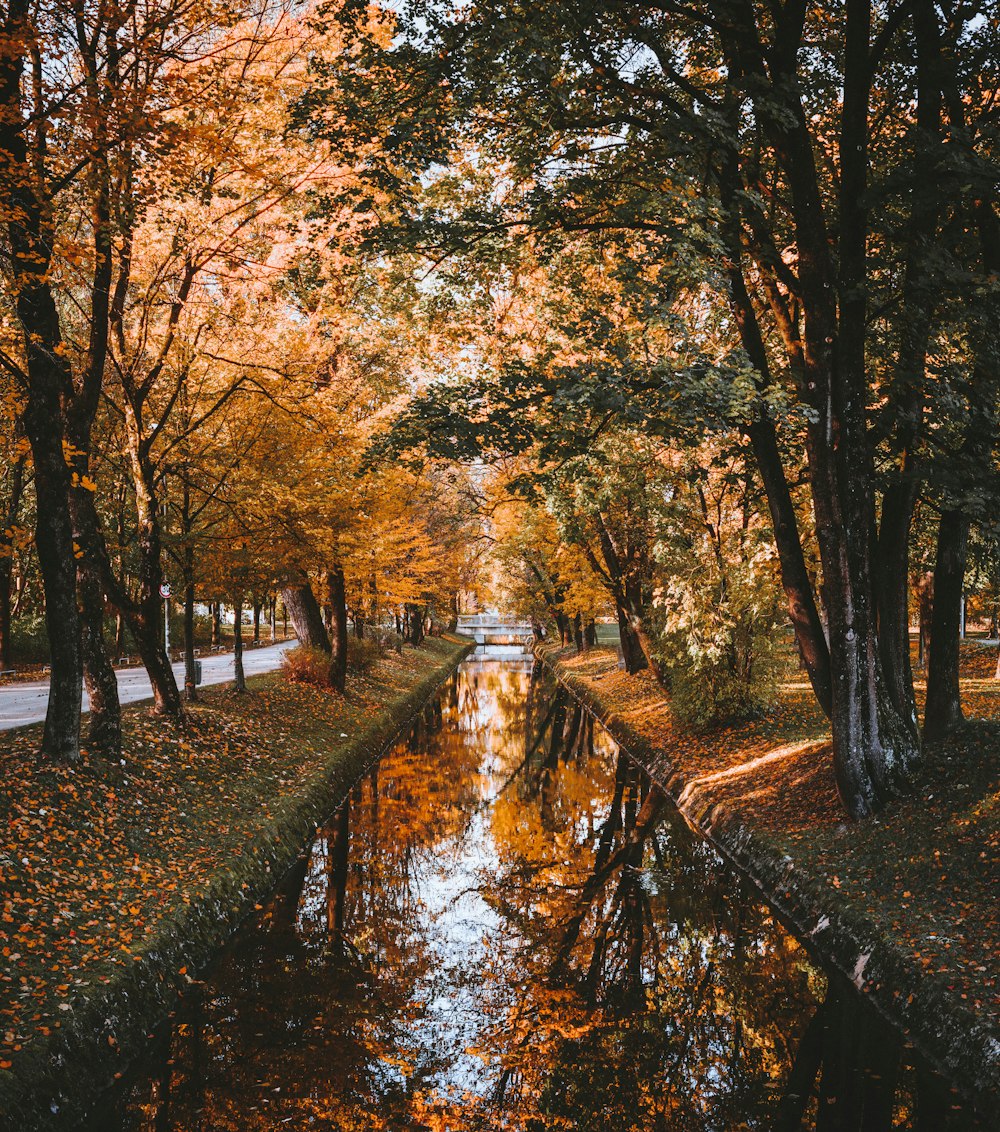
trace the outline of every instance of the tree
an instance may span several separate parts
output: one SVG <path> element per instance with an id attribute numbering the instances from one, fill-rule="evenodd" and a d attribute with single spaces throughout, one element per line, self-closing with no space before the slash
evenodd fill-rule
<path id="1" fill-rule="evenodd" d="M 0 671 L 11 670 L 13 666 L 13 655 L 11 646 L 13 570 L 15 555 L 26 546 L 25 530 L 21 522 L 29 476 L 27 445 L 17 426 L 18 406 L 14 390 L 10 389 L 4 377 L 0 377 L 0 413 L 0 439 L 5 449 L 2 467 L 2 493 L 0 497 Z"/>
<path id="2" fill-rule="evenodd" d="M 995 166 L 985 117 L 995 85 L 995 32 L 981 4 L 942 13 L 927 0 L 875 9 L 869 0 L 771 9 L 748 0 L 655 8 L 633 4 L 537 9 L 503 1 L 454 12 L 428 4 L 416 25 L 401 28 L 389 49 L 376 40 L 338 98 L 354 99 L 361 138 L 376 127 L 393 138 L 394 163 L 373 164 L 372 179 L 397 186 L 399 208 L 392 227 L 444 252 L 486 245 L 489 232 L 632 228 L 707 251 L 758 391 L 744 424 L 766 491 L 792 622 L 818 698 L 831 717 L 837 780 L 845 806 L 856 818 L 869 814 L 906 786 L 920 751 L 905 618 L 909 533 L 927 437 L 927 354 L 934 325 L 934 295 L 919 275 L 929 249 L 961 256 L 959 233 L 996 224 Z M 421 185 L 412 178 L 449 149 L 445 123 L 460 126 L 505 172 L 505 191 L 460 213 L 420 212 Z M 803 549 L 808 542 L 789 490 L 801 437 L 821 563 L 823 620 Z M 883 288 L 882 312 L 899 308 L 889 354 L 872 366 L 874 288 Z M 361 105 L 355 97 L 362 80 L 396 95 Z M 949 161 L 948 137 L 954 129 L 963 137 L 960 178 Z M 940 204 L 942 181 L 927 182 L 929 165 L 956 187 L 946 210 Z M 781 402 L 794 407 L 792 437 L 782 436 Z M 884 450 L 897 462 L 886 481 L 875 470 Z M 882 270 L 869 251 L 879 241 L 893 266 Z"/>
<path id="3" fill-rule="evenodd" d="M 170 0 L 150 6 L 45 0 L 7 6 L 0 74 L 0 186 L 4 202 L 5 255 L 16 340 L 4 353 L 4 364 L 23 390 L 23 427 L 31 447 L 37 505 L 35 541 L 44 584 L 52 668 L 43 751 L 70 760 L 78 755 L 81 675 L 86 675 L 92 703 L 91 740 L 114 749 L 118 742 L 117 686 L 103 644 L 104 589 L 111 586 L 96 507 L 91 437 L 115 344 L 120 348 L 127 320 L 137 227 L 167 200 L 158 172 L 191 156 L 199 129 L 181 111 L 202 77 L 224 65 L 209 45 L 235 19 L 232 12 L 214 4 L 194 5 Z M 163 684 L 154 650 L 146 649 L 155 685 Z M 154 600 L 144 593 L 144 614 L 149 621 Z"/>

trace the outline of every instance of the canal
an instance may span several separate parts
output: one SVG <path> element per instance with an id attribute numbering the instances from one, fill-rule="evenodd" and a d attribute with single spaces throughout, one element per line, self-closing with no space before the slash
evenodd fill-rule
<path id="1" fill-rule="evenodd" d="M 829 980 L 740 879 L 685 823 L 608 736 L 522 654 L 495 656 L 481 650 L 468 659 L 317 835 L 300 866 L 201 982 L 192 983 L 169 1027 L 151 1037 L 148 1057 L 84 1122 L 86 1132 L 212 1132 L 224 1130 L 618 1130 L 985 1129 L 940 1078 L 848 990 Z"/>

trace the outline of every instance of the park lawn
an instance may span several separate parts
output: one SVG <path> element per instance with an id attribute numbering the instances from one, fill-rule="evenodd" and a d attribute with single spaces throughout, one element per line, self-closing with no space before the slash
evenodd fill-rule
<path id="1" fill-rule="evenodd" d="M 248 696 L 235 696 L 227 685 L 205 690 L 180 725 L 152 715 L 147 705 L 124 709 L 124 756 L 121 763 L 87 755 L 74 765 L 53 766 L 37 757 L 38 727 L 2 734 L 0 746 L 0 1070 L 17 1070 L 17 1059 L 38 1039 L 53 1036 L 81 999 L 156 948 L 159 931 L 207 893 L 214 878 L 273 836 L 275 814 L 289 811 L 335 770 L 342 769 L 345 790 L 374 750 L 356 739 L 391 727 L 408 692 L 456 659 L 460 647 L 456 640 L 427 639 L 424 646 L 384 658 L 367 676 L 351 676 L 345 699 L 313 686 L 289 683 L 279 672 L 252 679 Z"/>
<path id="2" fill-rule="evenodd" d="M 619 736 L 638 736 L 637 750 L 655 779 L 666 785 L 687 816 L 699 825 L 713 825 L 724 809 L 790 857 L 796 871 L 816 877 L 830 889 L 831 904 L 862 912 L 928 974 L 933 974 L 982 1017 L 1000 1025 L 1000 989 L 997 952 L 1000 947 L 1000 878 L 997 867 L 1000 833 L 1000 681 L 980 677 L 995 666 L 995 650 L 969 644 L 963 656 L 963 672 L 976 674 L 962 681 L 968 723 L 955 735 L 928 746 L 914 794 L 887 807 L 877 818 L 861 823 L 849 822 L 840 804 L 833 777 L 827 722 L 816 706 L 808 684 L 797 672 L 782 685 L 774 709 L 761 718 L 693 735 L 674 724 L 665 691 L 646 673 L 630 676 L 618 668 L 616 654 L 604 650 L 576 655 L 565 652 L 550 657 Z"/>

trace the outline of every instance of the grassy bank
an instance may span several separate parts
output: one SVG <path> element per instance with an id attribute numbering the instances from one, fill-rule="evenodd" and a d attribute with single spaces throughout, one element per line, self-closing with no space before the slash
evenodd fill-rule
<path id="1" fill-rule="evenodd" d="M 980 717 L 952 737 L 927 748 L 921 778 L 913 795 L 888 807 L 875 821 L 848 823 L 835 791 L 827 727 L 804 680 L 790 680 L 782 686 L 779 704 L 766 718 L 694 736 L 675 725 L 664 690 L 647 674 L 630 676 L 618 669 L 616 654 L 600 650 L 578 656 L 548 648 L 541 653 L 559 676 L 675 801 L 688 820 L 746 872 L 773 906 L 825 962 L 841 970 L 962 1089 L 992 1111 L 1000 1097 L 1000 984 L 997 960 L 1000 881 L 996 864 L 1000 833 L 1000 722 L 1000 690 L 994 681 L 970 679 L 965 688 L 967 707 Z"/>
<path id="2" fill-rule="evenodd" d="M 314 829 L 471 646 L 457 638 L 428 640 L 422 648 L 386 658 L 368 676 L 352 680 L 345 699 L 306 685 L 289 685 L 279 673 L 251 681 L 251 695 L 237 698 L 225 687 L 206 690 L 181 726 L 167 723 L 140 706 L 126 710 L 124 756 L 120 764 L 86 756 L 75 766 L 53 766 L 37 759 L 37 728 L 5 734 L 0 745 L 0 891 L 0 1129 L 72 1126 L 80 1101 L 111 1082 L 144 1044 L 146 1033 L 170 1010 L 179 989 L 210 961 L 248 911 L 272 890 Z"/>

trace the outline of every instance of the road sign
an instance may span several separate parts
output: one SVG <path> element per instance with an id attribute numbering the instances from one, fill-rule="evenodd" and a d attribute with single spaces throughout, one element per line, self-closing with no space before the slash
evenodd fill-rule
<path id="1" fill-rule="evenodd" d="M 161 598 L 165 600 L 170 598 L 171 594 L 171 589 L 169 583 L 164 582 L 159 585 L 159 594 Z"/>

